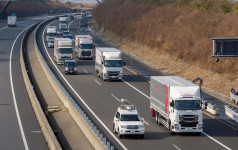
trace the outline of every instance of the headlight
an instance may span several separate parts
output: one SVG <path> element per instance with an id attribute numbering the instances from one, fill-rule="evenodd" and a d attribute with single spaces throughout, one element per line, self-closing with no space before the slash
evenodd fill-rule
<path id="1" fill-rule="evenodd" d="M 141 129 L 145 127 L 143 125 L 139 125 L 138 128 Z"/>
<path id="2" fill-rule="evenodd" d="M 108 77 L 108 74 L 106 73 L 105 72 L 104 77 Z"/>
<path id="3" fill-rule="evenodd" d="M 126 125 L 120 125 L 121 128 L 126 128 Z"/>
<path id="4" fill-rule="evenodd" d="M 199 124 L 198 127 L 200 129 L 204 128 L 203 127 L 203 124 Z"/>
<path id="5" fill-rule="evenodd" d="M 66 71 L 68 71 L 68 68 L 66 66 Z"/>
<path id="6" fill-rule="evenodd" d="M 77 68 L 74 68 L 74 71 L 77 71 Z"/>
<path id="7" fill-rule="evenodd" d="M 179 124 L 175 124 L 175 129 L 179 129 Z"/>

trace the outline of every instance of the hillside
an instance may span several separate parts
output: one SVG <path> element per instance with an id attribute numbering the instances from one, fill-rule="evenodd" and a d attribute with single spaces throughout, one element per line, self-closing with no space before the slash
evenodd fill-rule
<path id="1" fill-rule="evenodd" d="M 210 57 L 212 53 L 212 40 L 209 38 L 218 37 L 238 37 L 238 30 L 237 26 L 238 20 L 238 7 L 237 3 L 231 3 L 227 1 L 203 0 L 176 0 L 172 1 L 158 0 L 106 0 L 107 5 L 98 5 L 94 10 L 94 17 L 97 23 L 99 23 L 107 30 L 103 35 L 116 45 L 141 58 L 158 66 L 164 70 L 174 73 L 191 80 L 200 77 L 204 79 L 204 85 L 207 87 L 228 95 L 231 88 L 238 88 L 237 84 L 238 78 L 237 74 L 238 70 L 238 58 L 222 58 L 219 63 L 215 63 L 215 59 Z"/>
<path id="2" fill-rule="evenodd" d="M 57 2 L 51 2 L 33 1 L 25 1 L 23 2 L 12 2 L 7 8 L 4 13 L 5 15 L 13 13 L 16 13 L 18 17 L 25 16 L 36 15 L 40 13 L 49 13 L 50 10 L 53 10 L 53 12 L 63 12 L 68 10 L 71 9 L 71 8 L 63 3 Z M 0 8 L 6 3 L 4 2 L 0 2 Z"/>

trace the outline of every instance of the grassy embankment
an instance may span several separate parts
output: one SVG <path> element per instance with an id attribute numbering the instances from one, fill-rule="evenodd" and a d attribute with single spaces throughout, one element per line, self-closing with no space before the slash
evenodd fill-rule
<path id="1" fill-rule="evenodd" d="M 164 0 L 148 0 L 144 2 L 146 0 L 136 0 L 132 1 L 126 0 L 108 0 L 107 4 L 111 7 L 109 8 L 104 5 L 98 5 L 94 10 L 94 17 L 97 23 L 99 23 L 106 29 L 104 34 L 102 35 L 114 44 L 131 53 L 147 61 L 157 65 L 164 70 L 174 73 L 190 80 L 200 77 L 204 80 L 204 86 L 222 93 L 229 95 L 229 90 L 233 87 L 238 89 L 238 58 L 222 58 L 219 63 L 215 63 L 215 59 L 210 57 L 212 54 L 212 40 L 209 38 L 218 37 L 238 37 L 238 30 L 237 26 L 238 22 L 238 5 L 235 3 L 231 3 L 226 1 L 208 0 L 175 0 L 172 2 L 168 3 Z"/>

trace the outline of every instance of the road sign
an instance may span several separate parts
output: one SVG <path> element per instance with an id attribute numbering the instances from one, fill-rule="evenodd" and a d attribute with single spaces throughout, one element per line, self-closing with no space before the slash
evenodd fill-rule
<path id="1" fill-rule="evenodd" d="M 213 40 L 213 53 L 212 57 L 238 57 L 238 37 L 233 37 L 235 38 L 214 38 L 210 39 Z"/>

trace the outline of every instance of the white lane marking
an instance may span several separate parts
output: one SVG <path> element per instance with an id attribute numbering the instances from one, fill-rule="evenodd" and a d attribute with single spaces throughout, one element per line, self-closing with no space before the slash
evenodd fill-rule
<path id="1" fill-rule="evenodd" d="M 181 150 L 179 147 L 174 144 L 172 144 L 177 150 Z"/>
<path id="2" fill-rule="evenodd" d="M 42 40 L 44 47 L 45 50 L 48 56 L 55 68 L 66 83 L 74 93 L 80 100 L 91 113 L 98 121 L 107 131 L 117 142 L 124 150 L 128 150 L 120 140 L 114 135 L 102 121 L 86 103 L 79 95 L 76 91 L 69 83 L 63 75 L 55 64 L 47 50 L 46 46 L 44 42 L 44 36 L 46 28 L 45 28 L 42 35 Z"/>
<path id="3" fill-rule="evenodd" d="M 42 133 L 42 131 L 31 131 L 31 133 Z"/>
<path id="4" fill-rule="evenodd" d="M 229 150 L 231 150 L 231 149 L 223 144 L 217 140 L 211 137 L 211 136 L 204 132 L 202 132 L 203 134 L 218 144 L 225 148 Z M 135 87 L 129 83 L 124 80 L 122 81 L 124 82 L 131 87 L 143 95 L 147 98 L 150 99 L 150 97 L 146 95 L 146 94 L 139 90 Z"/>
<path id="5" fill-rule="evenodd" d="M 73 22 L 77 20 L 76 18 L 75 20 L 71 21 L 68 26 L 68 32 L 70 27 L 70 26 Z"/>
<path id="6" fill-rule="evenodd" d="M 116 99 L 116 100 L 120 102 L 120 99 L 119 99 L 113 94 L 110 95 Z"/>
<path id="7" fill-rule="evenodd" d="M 201 133 L 203 134 L 209 138 L 223 147 L 228 150 L 232 150 L 232 149 L 223 144 L 209 135 L 204 132 Z"/>
<path id="8" fill-rule="evenodd" d="M 97 84 L 101 86 L 101 82 L 100 84 L 95 78 L 94 80 Z"/>
<path id="9" fill-rule="evenodd" d="M 145 121 L 143 122 L 149 126 L 149 123 Z"/>
<path id="10" fill-rule="evenodd" d="M 124 80 L 122 78 L 122 81 L 131 87 L 144 96 L 149 99 L 151 98 L 145 94 L 130 84 Z"/>
<path id="11" fill-rule="evenodd" d="M 25 135 L 21 120 L 21 119 L 18 108 L 16 100 L 14 87 L 13 83 L 12 72 L 12 56 L 15 44 L 18 39 L 22 33 L 32 26 L 34 25 L 34 24 L 30 26 L 29 26 L 26 28 L 19 34 L 18 35 L 15 40 L 12 46 L 10 54 L 9 68 L 10 78 L 11 89 L 14 103 L 14 105 L 16 113 L 17 119 L 19 126 L 20 130 L 24 145 L 25 149 L 25 150 L 29 150 L 29 149 Z"/>
<path id="12" fill-rule="evenodd" d="M 86 73 L 88 73 L 88 71 L 83 68 L 82 70 Z"/>

